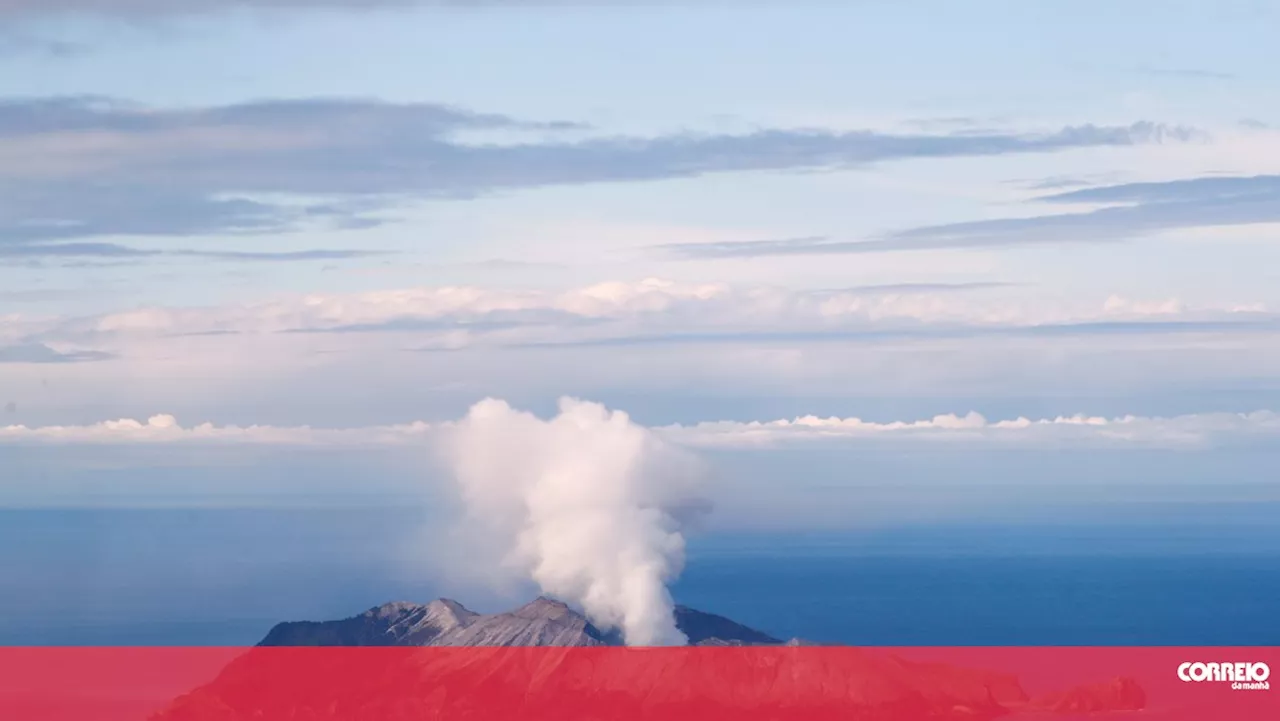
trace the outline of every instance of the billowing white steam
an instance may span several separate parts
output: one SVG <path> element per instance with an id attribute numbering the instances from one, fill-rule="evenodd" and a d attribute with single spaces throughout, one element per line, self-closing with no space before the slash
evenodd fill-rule
<path id="1" fill-rule="evenodd" d="M 592 403 L 562 398 L 558 415 L 549 421 L 513 409 L 503 401 L 489 399 L 475 405 L 448 435 L 447 452 L 467 510 L 467 523 L 502 545 L 505 565 L 535 581 L 545 593 L 580 605 L 596 625 L 621 630 L 629 646 L 683 645 L 687 641 L 674 623 L 672 599 L 665 585 L 681 572 L 685 555 L 682 528 L 702 474 L 697 461 L 632 421 L 626 414 Z"/>

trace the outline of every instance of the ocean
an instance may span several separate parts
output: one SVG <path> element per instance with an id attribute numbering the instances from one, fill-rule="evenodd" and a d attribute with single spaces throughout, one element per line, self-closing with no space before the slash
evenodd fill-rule
<path id="1" fill-rule="evenodd" d="M 1072 556 L 875 557 L 797 556 L 703 559 L 693 562 L 674 592 L 678 600 L 694 607 L 711 608 L 742 623 L 788 637 L 843 644 L 968 646 L 973 645 L 1280 645 L 1280 558 Z"/>
<path id="2" fill-rule="evenodd" d="M 677 602 L 725 616 L 780 637 L 836 644 L 893 645 L 1280 645 L 1280 556 L 1273 543 L 1258 543 L 1253 528 L 1207 525 L 1190 534 L 1185 527 L 994 525 L 941 526 L 933 524 L 876 531 L 809 533 L 727 532 L 692 538 L 685 571 L 671 589 Z M 406 509 L 315 510 L 113 509 L 53 510 L 0 510 L 0 645 L 236 645 L 256 643 L 276 621 L 337 619 L 389 600 L 427 600 L 446 593 L 483 612 L 514 605 L 498 597 L 466 596 L 406 567 L 402 550 L 424 518 Z"/>

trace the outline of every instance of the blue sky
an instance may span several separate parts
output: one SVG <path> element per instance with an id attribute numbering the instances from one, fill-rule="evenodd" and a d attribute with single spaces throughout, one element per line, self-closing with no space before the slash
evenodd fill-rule
<path id="1" fill-rule="evenodd" d="M 870 517 L 863 505 L 909 517 L 945 508 L 938 475 L 955 472 L 955 497 L 1016 495 L 1028 503 L 1101 505 L 1154 494 L 1184 499 L 1273 500 L 1280 375 L 1280 91 L 1274 86 L 1276 6 L 1262 2 L 1174 3 L 856 2 L 852 3 L 468 4 L 323 2 L 8 1 L 0 6 L 0 458 L 6 458 L 0 504 L 197 503 L 407 492 L 421 486 L 412 444 L 384 428 L 448 422 L 489 394 L 547 415 L 561 395 L 598 399 L 711 456 L 765 508 L 785 496 L 792 521 Z M 330 466 L 299 471 L 294 453 L 332 442 L 313 429 L 347 429 Z M 725 518 L 747 520 L 755 507 L 726 491 Z M 866 421 L 770 426 L 809 415 Z M 964 462 L 932 450 L 939 443 L 964 446 Z M 930 420 L 977 412 L 982 424 Z M 1169 487 L 1150 486 L 1149 468 L 1162 468 Z M 837 509 L 821 489 L 845 484 Z M 1031 478 L 1051 457 L 1058 472 Z"/>

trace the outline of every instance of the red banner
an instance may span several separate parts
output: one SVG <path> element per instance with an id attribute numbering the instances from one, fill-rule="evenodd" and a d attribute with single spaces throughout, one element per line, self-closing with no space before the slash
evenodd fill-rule
<path id="1" fill-rule="evenodd" d="M 411 719 L 635 720 L 730 719 L 737 721 L 851 719 L 881 721 L 1020 719 L 1137 719 L 1157 721 L 1275 721 L 1280 718 L 1280 692 L 1270 689 L 1270 672 L 1280 661 L 1277 648 L 864 648 L 802 647 L 572 648 L 0 648 L 0 719 L 11 721 L 189 721 L 349 719 L 363 721 Z"/>

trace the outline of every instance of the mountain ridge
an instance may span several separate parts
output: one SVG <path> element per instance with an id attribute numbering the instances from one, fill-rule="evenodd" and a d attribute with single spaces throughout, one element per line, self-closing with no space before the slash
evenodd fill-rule
<path id="1" fill-rule="evenodd" d="M 451 599 L 441 598 L 422 604 L 404 601 L 390 602 L 348 618 L 326 621 L 295 621 L 279 623 L 271 629 L 257 646 L 619 646 L 625 644 L 619 631 L 600 629 L 584 615 L 560 601 L 543 595 L 517 609 L 493 614 L 480 614 Z M 690 645 L 722 646 L 743 645 L 782 645 L 782 640 L 724 617 L 681 605 L 674 608 L 676 626 L 688 639 Z"/>

